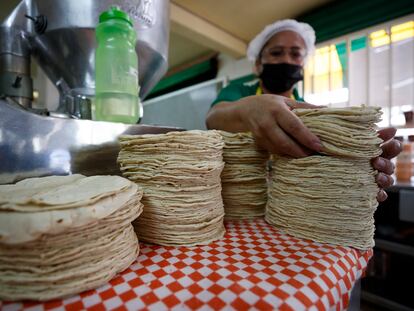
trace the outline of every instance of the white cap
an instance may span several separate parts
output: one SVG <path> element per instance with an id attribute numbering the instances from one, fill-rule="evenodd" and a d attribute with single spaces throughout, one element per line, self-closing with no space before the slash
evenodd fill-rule
<path id="1" fill-rule="evenodd" d="M 293 31 L 297 33 L 302 37 L 304 41 L 306 46 L 307 54 L 312 53 L 315 47 L 315 31 L 309 24 L 300 22 L 290 19 L 283 20 L 277 21 L 274 23 L 266 26 L 249 44 L 247 51 L 247 56 L 250 61 L 255 61 L 264 46 L 271 37 L 276 34 L 280 32 L 288 30 Z"/>

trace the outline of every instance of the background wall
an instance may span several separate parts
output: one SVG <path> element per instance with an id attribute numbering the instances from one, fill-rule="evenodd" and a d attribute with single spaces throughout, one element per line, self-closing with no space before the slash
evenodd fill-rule
<path id="1" fill-rule="evenodd" d="M 162 96 L 144 102 L 144 116 L 141 123 L 146 124 L 152 124 L 185 128 L 189 130 L 194 129 L 206 129 L 205 122 L 206 115 L 212 103 L 217 96 L 225 81 L 224 79 L 215 79 Z"/>
<path id="2" fill-rule="evenodd" d="M 221 53 L 218 58 L 219 60 L 219 69 L 217 75 L 218 78 L 227 78 L 231 80 L 239 78 L 243 76 L 249 75 L 253 73 L 252 68 L 253 70 L 253 63 L 246 58 L 236 59 L 228 55 Z"/>

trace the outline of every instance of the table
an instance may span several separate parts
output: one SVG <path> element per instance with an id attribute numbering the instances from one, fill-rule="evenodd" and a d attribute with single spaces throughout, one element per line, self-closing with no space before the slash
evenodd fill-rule
<path id="1" fill-rule="evenodd" d="M 80 309 L 101 310 L 107 309 L 130 310 L 144 309 L 153 310 L 191 310 L 195 309 L 208 310 L 230 309 L 245 310 L 252 308 L 259 310 L 335 310 L 347 308 L 354 283 L 362 276 L 373 253 L 372 250 L 363 252 L 350 248 L 328 245 L 291 237 L 281 232 L 260 219 L 247 221 L 226 221 L 227 233 L 223 239 L 207 246 L 197 247 L 165 247 L 141 244 L 142 249 L 136 262 L 109 283 L 95 290 L 91 290 L 69 298 L 42 303 L 27 302 L 23 303 L 0 302 L 0 309 L 9 310 L 23 309 L 32 310 L 76 310 Z"/>

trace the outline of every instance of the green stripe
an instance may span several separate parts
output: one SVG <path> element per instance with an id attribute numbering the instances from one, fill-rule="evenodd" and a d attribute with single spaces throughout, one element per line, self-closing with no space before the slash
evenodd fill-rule
<path id="1" fill-rule="evenodd" d="M 342 68 L 343 76 L 343 83 L 345 87 L 348 85 L 345 73 L 347 69 L 347 62 L 348 64 L 347 57 L 347 53 L 346 42 L 342 42 L 335 45 L 339 60 Z"/>
<path id="2" fill-rule="evenodd" d="M 335 1 L 328 4 L 313 11 L 298 17 L 298 20 L 309 23 L 315 30 L 318 43 L 372 26 L 406 15 L 410 14 L 414 12 L 414 4 L 413 0 L 371 0 L 367 1 L 359 0 L 344 0 L 340 1 Z"/>
<path id="3" fill-rule="evenodd" d="M 367 44 L 367 39 L 364 35 L 363 37 L 358 38 L 351 41 L 351 50 L 352 52 L 355 51 L 366 48 Z"/>
<path id="4" fill-rule="evenodd" d="M 156 86 L 152 89 L 150 95 L 157 92 L 161 91 L 182 82 L 193 78 L 210 70 L 211 66 L 210 59 L 201 63 L 192 66 L 188 68 L 176 73 L 166 77 L 160 80 Z"/>

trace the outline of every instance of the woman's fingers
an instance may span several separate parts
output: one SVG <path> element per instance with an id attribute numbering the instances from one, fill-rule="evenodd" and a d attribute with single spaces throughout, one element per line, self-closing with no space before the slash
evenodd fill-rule
<path id="1" fill-rule="evenodd" d="M 267 150 L 273 153 L 297 157 L 302 157 L 307 156 L 316 151 L 321 151 L 322 146 L 318 137 L 312 133 L 290 109 L 303 108 L 314 108 L 318 107 L 305 103 L 300 103 L 280 96 L 272 95 L 262 95 L 255 105 L 246 105 L 240 116 L 249 123 L 248 128 L 252 131 L 259 145 L 265 146 Z"/>
<path id="2" fill-rule="evenodd" d="M 395 167 L 393 163 L 388 159 L 382 157 L 378 157 L 372 160 L 372 166 L 377 170 L 388 175 L 392 175 L 394 172 Z"/>
<path id="3" fill-rule="evenodd" d="M 279 113 L 275 117 L 276 120 L 280 127 L 284 132 L 295 140 L 300 144 L 310 149 L 318 152 L 321 151 L 322 146 L 319 138 L 308 129 L 296 115 L 287 109 L 280 109 Z"/>
<path id="4" fill-rule="evenodd" d="M 290 156 L 296 158 L 305 157 L 310 154 L 300 145 L 290 137 L 280 128 L 275 124 L 272 128 L 267 131 L 268 138 L 276 149 L 278 154 Z"/>
<path id="5" fill-rule="evenodd" d="M 277 152 L 272 143 L 265 137 L 254 135 L 255 141 L 258 146 L 263 149 L 267 150 L 269 153 L 274 154 Z"/>
<path id="6" fill-rule="evenodd" d="M 402 150 L 402 145 L 400 141 L 394 139 L 390 141 L 383 144 L 381 147 L 383 151 L 381 157 L 389 159 L 391 159 L 397 156 Z"/>
<path id="7" fill-rule="evenodd" d="M 389 175 L 382 173 L 378 173 L 376 177 L 376 181 L 379 187 L 382 188 L 386 188 L 392 186 L 394 182 L 394 179 Z"/>
<path id="8" fill-rule="evenodd" d="M 391 139 L 395 136 L 397 130 L 395 129 L 397 128 L 390 127 L 389 128 L 385 128 L 380 130 L 378 130 L 378 136 L 385 142 Z"/>
<path id="9" fill-rule="evenodd" d="M 385 142 L 381 147 L 383 151 L 382 156 L 384 158 L 390 159 L 398 155 L 402 150 L 402 146 L 400 142 L 392 138 L 394 137 L 396 133 L 396 129 L 391 127 L 389 128 L 382 129 L 378 131 L 378 136 Z"/>
<path id="10" fill-rule="evenodd" d="M 300 157 L 304 157 L 310 154 L 307 151 L 290 137 L 281 129 L 280 129 L 275 121 L 269 118 L 254 126 L 255 130 L 253 133 L 258 144 L 258 145 L 263 147 L 271 153 L 273 154 L 286 155 L 291 156 L 296 158 Z"/>
<path id="11" fill-rule="evenodd" d="M 381 189 L 378 193 L 377 196 L 377 200 L 378 202 L 382 202 L 386 200 L 388 196 L 386 192 L 385 191 Z"/>
<path id="12" fill-rule="evenodd" d="M 310 104 L 306 102 L 300 102 L 289 98 L 286 98 L 284 99 L 287 105 L 292 109 L 298 109 L 302 108 L 309 109 L 321 108 L 325 108 L 327 106 L 321 106 Z"/>

